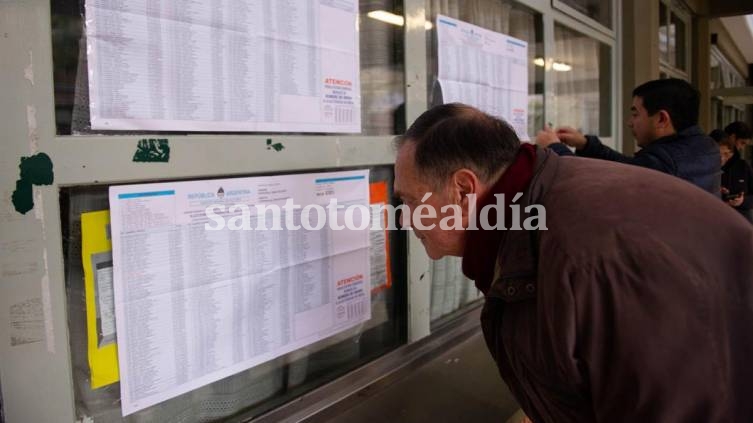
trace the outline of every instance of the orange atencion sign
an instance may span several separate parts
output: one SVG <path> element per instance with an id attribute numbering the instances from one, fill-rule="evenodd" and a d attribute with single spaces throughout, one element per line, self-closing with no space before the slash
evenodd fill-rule
<path id="1" fill-rule="evenodd" d="M 386 280 L 379 283 L 372 288 L 372 293 L 378 292 L 384 289 L 390 288 L 392 280 L 391 273 L 390 251 L 389 244 L 389 235 L 387 231 L 387 210 L 383 210 L 382 222 L 385 228 L 385 251 L 386 263 L 384 264 L 386 267 Z M 380 204 L 385 205 L 389 204 L 388 191 L 388 186 L 386 181 L 382 181 L 378 182 L 370 183 L 369 187 L 370 195 L 370 204 L 373 205 Z"/>

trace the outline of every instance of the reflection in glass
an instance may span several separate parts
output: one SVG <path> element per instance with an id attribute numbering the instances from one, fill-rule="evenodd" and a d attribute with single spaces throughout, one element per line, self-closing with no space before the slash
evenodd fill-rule
<path id="1" fill-rule="evenodd" d="M 555 126 L 571 126 L 584 133 L 602 136 L 611 136 L 611 48 L 588 36 L 560 25 L 555 24 L 555 52 L 554 63 L 560 63 L 567 66 L 552 66 L 552 75 L 554 86 L 554 100 L 553 109 Z"/>
<path id="2" fill-rule="evenodd" d="M 558 0 L 562 3 L 570 7 L 580 13 L 592 19 L 608 28 L 612 29 L 613 27 L 611 14 L 613 1 L 609 0 Z"/>
<path id="3" fill-rule="evenodd" d="M 669 41 L 668 18 L 668 12 L 667 7 L 664 3 L 660 2 L 660 10 L 659 31 L 658 35 L 659 39 L 659 47 L 660 59 L 665 62 L 669 62 L 669 50 L 668 45 Z"/>

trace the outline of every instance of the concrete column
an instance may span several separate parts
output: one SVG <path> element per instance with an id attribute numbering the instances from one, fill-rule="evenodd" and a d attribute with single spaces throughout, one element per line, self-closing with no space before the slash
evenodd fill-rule
<path id="1" fill-rule="evenodd" d="M 659 0 L 635 0 L 622 2 L 623 36 L 623 77 L 622 82 L 623 102 L 622 109 L 625 117 L 629 112 L 632 102 L 632 91 L 636 86 L 659 77 L 659 47 L 658 43 L 659 21 Z M 633 136 L 629 128 L 623 126 L 623 153 L 631 155 L 635 152 L 636 148 Z"/>

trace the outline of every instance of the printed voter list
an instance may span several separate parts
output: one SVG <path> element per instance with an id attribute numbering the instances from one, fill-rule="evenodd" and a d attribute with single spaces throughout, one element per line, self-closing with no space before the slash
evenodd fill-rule
<path id="1" fill-rule="evenodd" d="M 111 0 L 85 0 L 86 31 L 91 128 L 101 130 L 136 130 L 308 132 L 361 133 L 360 61 L 359 56 L 358 3 L 354 0 L 235 0 L 219 4 L 210 0 L 177 1 Z"/>
<path id="2" fill-rule="evenodd" d="M 328 224 L 319 230 L 290 230 L 283 224 L 281 230 L 206 230 L 208 206 L 245 204 L 254 212 L 256 205 L 281 206 L 291 198 L 296 205 L 326 205 L 335 197 L 339 203 L 369 207 L 369 172 L 355 171 L 120 186 L 110 187 L 115 309 L 123 416 L 132 413 L 262 363 L 365 322 L 371 318 L 369 228 L 332 230 Z M 282 212 L 282 223 L 289 219 L 300 227 L 301 208 L 291 213 Z M 345 210 L 335 213 L 339 226 L 344 226 Z M 253 229 L 261 216 L 251 213 Z"/>

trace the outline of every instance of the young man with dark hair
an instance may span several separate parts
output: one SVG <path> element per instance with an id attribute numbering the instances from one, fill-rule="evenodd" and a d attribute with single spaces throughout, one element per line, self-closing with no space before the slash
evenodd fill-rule
<path id="1" fill-rule="evenodd" d="M 576 148 L 576 156 L 601 159 L 636 165 L 653 169 L 679 177 L 701 188 L 718 196 L 720 192 L 720 166 L 718 145 L 697 126 L 700 97 L 698 91 L 685 81 L 678 79 L 661 79 L 647 82 L 634 89 L 629 125 L 641 150 L 632 157 L 625 156 L 603 145 L 597 137 L 592 135 L 585 135 L 570 127 L 559 127 L 556 132 L 548 128 L 538 133 L 537 142 L 541 147 L 550 147 L 560 155 L 573 155 L 565 145 Z"/>
<path id="2" fill-rule="evenodd" d="M 731 123 L 724 128 L 724 131 L 736 145 L 736 148 L 742 158 L 746 156 L 746 148 L 750 143 L 753 136 L 752 132 L 749 126 L 743 122 L 739 121 L 736 121 Z"/>
<path id="3" fill-rule="evenodd" d="M 485 340 L 502 376 L 526 414 L 536 423 L 615 422 L 753 422 L 750 394 L 753 390 L 753 260 L 748 259 L 753 247 L 753 227 L 727 205 L 677 178 L 640 168 L 606 161 L 559 157 L 553 151 L 521 143 L 508 124 L 468 106 L 448 103 L 425 112 L 396 142 L 395 192 L 413 211 L 420 204 L 434 209 L 434 213 L 402 211 L 402 226 L 411 226 L 431 258 L 462 256 L 462 270 L 486 296 L 480 320 Z M 506 229 L 517 215 L 522 221 L 532 208 L 546 210 L 545 227 L 529 230 L 498 230 L 488 225 L 474 231 L 471 222 L 483 222 L 485 206 L 494 202 L 498 212 L 485 211 L 494 226 L 498 218 Z M 449 214 L 456 215 L 460 226 L 435 225 Z"/>
<path id="4" fill-rule="evenodd" d="M 718 143 L 718 144 L 722 142 L 723 140 L 728 138 L 728 136 L 723 130 L 719 129 L 714 129 L 709 133 L 709 137 L 711 137 L 714 141 Z"/>

